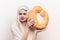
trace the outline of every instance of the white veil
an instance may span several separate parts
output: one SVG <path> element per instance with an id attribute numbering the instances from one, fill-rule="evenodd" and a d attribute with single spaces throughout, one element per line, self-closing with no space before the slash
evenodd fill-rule
<path id="1" fill-rule="evenodd" d="M 22 25 L 20 21 L 19 20 L 19 15 L 18 17 L 19 13 L 18 15 L 20 9 L 21 10 L 22 9 L 27 10 L 28 13 L 29 8 L 27 6 L 23 5 L 19 7 L 17 14 L 17 19 L 18 25 L 21 29 L 23 31 Z M 28 15 L 28 14 L 27 13 L 27 15 Z"/>

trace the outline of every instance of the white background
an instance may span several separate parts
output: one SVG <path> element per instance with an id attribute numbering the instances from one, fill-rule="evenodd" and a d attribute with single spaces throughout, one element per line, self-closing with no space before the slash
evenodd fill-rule
<path id="1" fill-rule="evenodd" d="M 48 12 L 49 18 L 49 23 L 46 29 L 46 31 L 38 33 L 38 40 L 60 40 L 60 7 L 59 3 L 60 5 L 60 0 L 0 0 L 0 40 L 11 40 L 12 36 L 10 31 L 11 25 L 15 20 L 16 18 L 17 12 L 17 8 L 18 10 L 19 6 L 24 5 L 26 5 L 30 8 L 35 7 L 33 6 L 38 5 L 42 6 L 42 8 Z"/>

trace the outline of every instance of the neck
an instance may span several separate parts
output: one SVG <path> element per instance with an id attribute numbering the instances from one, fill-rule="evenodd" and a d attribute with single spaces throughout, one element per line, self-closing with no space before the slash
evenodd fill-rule
<path id="1" fill-rule="evenodd" d="M 22 25 L 22 26 L 25 30 L 26 26 L 26 22 L 23 22 Z"/>
<path id="2" fill-rule="evenodd" d="M 20 21 L 22 25 L 22 26 L 26 26 L 27 20 L 23 22 Z"/>
<path id="3" fill-rule="evenodd" d="M 23 22 L 22 25 L 25 26 L 26 26 L 26 22 Z"/>
<path id="4" fill-rule="evenodd" d="M 22 25 L 22 27 L 24 27 L 25 28 L 27 21 L 22 22 L 20 21 Z"/>

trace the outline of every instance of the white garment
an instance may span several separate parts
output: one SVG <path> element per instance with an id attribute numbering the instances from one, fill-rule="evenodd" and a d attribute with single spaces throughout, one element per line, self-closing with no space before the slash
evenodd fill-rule
<path id="1" fill-rule="evenodd" d="M 13 40 L 21 40 L 22 37 L 24 33 L 24 30 L 21 25 L 17 22 L 13 24 L 11 30 L 12 28 Z M 33 32 L 29 32 L 27 39 L 28 40 L 32 40 L 33 34 Z"/>

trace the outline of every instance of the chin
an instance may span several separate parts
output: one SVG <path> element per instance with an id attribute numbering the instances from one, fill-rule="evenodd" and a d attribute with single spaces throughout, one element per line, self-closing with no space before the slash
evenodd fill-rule
<path id="1" fill-rule="evenodd" d="M 21 22 L 26 22 L 26 20 L 21 20 Z"/>

